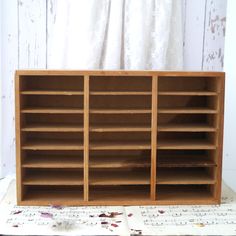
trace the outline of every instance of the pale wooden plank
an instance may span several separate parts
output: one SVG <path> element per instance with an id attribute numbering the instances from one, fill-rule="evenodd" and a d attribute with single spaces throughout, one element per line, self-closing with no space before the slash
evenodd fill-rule
<path id="1" fill-rule="evenodd" d="M 204 43 L 203 62 L 202 69 L 208 71 L 219 71 L 223 70 L 224 56 L 224 43 L 226 27 L 226 11 L 227 1 L 217 0 L 212 1 L 206 1 L 205 18 L 205 24 L 204 28 L 205 32 Z"/>
<path id="2" fill-rule="evenodd" d="M 8 0 L 6 1 L 1 1 L 1 9 L 0 7 L 1 17 L 0 19 L 1 23 L 1 45 L 0 47 L 1 53 L 0 57 L 1 61 L 0 77 L 1 76 L 0 82 L 1 98 L 1 115 L 1 136 L 0 138 L 1 142 L 0 147 L 1 152 L 0 171 L 0 176 L 4 177 L 6 175 L 10 173 L 15 170 L 15 106 L 15 96 L 14 75 L 15 71 L 18 67 L 18 19 L 17 0 Z"/>
<path id="3" fill-rule="evenodd" d="M 19 68 L 46 68 L 46 18 L 47 20 L 46 13 L 46 2 L 48 1 L 42 0 L 20 0 L 19 3 L 19 63 Z"/>
<path id="4" fill-rule="evenodd" d="M 199 1 L 191 0 L 187 0 L 185 1 L 185 5 L 184 34 L 184 69 L 187 70 L 202 70 L 203 50 L 204 29 L 205 21 L 205 5 L 207 0 L 197 0 Z"/>

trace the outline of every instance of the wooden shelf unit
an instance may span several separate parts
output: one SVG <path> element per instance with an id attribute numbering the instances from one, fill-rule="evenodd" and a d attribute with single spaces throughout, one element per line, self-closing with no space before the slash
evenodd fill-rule
<path id="1" fill-rule="evenodd" d="M 179 204 L 220 204 L 221 190 L 222 155 L 224 96 L 224 72 L 179 72 L 157 71 L 79 71 L 21 70 L 16 72 L 15 82 L 16 94 L 16 153 L 17 175 L 17 201 L 19 205 L 134 205 Z"/>

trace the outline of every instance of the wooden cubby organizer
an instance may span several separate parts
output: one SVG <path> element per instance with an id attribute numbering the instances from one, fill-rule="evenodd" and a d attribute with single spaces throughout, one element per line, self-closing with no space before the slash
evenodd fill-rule
<path id="1" fill-rule="evenodd" d="M 53 204 L 70 205 L 113 205 L 178 204 L 213 204 L 220 203 L 221 191 L 224 91 L 224 72 L 182 72 L 148 71 L 76 71 L 22 70 L 16 72 L 16 127 L 17 197 L 19 205 L 49 205 Z"/>

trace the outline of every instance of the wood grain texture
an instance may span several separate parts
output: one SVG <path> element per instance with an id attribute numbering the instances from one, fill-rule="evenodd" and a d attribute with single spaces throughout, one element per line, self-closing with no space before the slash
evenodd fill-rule
<path id="1" fill-rule="evenodd" d="M 204 47 L 202 63 L 202 69 L 211 71 L 217 69 L 215 68 L 222 70 L 224 61 L 224 42 L 226 27 L 226 5 L 225 1 L 217 0 L 212 1 L 208 0 L 206 3 L 205 15 L 204 40 Z"/>
<path id="2" fill-rule="evenodd" d="M 26 94 L 32 92 L 30 80 L 25 87 L 24 79 L 33 80 L 37 75 L 37 71 L 25 78 L 23 70 L 16 73 L 16 105 L 17 118 L 22 117 L 22 121 L 17 120 L 17 163 L 18 168 L 17 179 L 21 191 L 26 193 L 23 197 L 19 191 L 18 196 L 18 204 L 46 205 L 49 201 L 71 205 L 100 205 L 181 204 L 201 204 L 220 203 L 222 160 L 223 108 L 224 73 L 208 72 L 185 72 L 132 71 L 123 72 L 127 81 L 131 78 L 142 78 L 137 91 L 130 93 L 130 87 L 119 82 L 124 79 L 122 71 L 84 71 L 53 71 L 45 71 L 39 70 L 39 74 L 44 78 L 43 83 L 59 73 L 70 77 L 75 85 L 74 95 L 69 97 L 60 93 L 48 94 Z M 164 80 L 174 76 L 173 83 L 179 83 L 183 77 L 188 78 L 188 84 L 182 83 L 184 94 L 178 94 L 176 99 L 172 99 L 173 94 L 159 94 L 163 88 L 168 89 L 170 85 Z M 201 83 L 197 88 L 201 88 L 200 97 L 187 89 L 194 87 L 197 83 Z M 152 74 L 152 81 L 148 92 L 146 80 L 151 79 L 144 73 Z M 55 91 L 57 84 L 50 81 L 50 91 Z M 101 77 L 100 83 L 94 80 L 94 73 Z M 112 87 L 112 95 L 102 89 Z M 82 77 L 77 75 L 84 75 L 83 83 L 77 83 Z M 42 89 L 43 85 L 38 82 L 36 84 Z M 49 102 L 47 107 L 40 107 L 45 105 L 45 101 Z M 202 80 L 212 81 L 202 84 Z M 170 116 L 167 120 L 161 116 Z M 142 97 L 141 104 L 137 97 Z M 19 156 L 24 151 L 24 158 Z M 23 89 L 18 83 L 22 81 Z M 91 94 L 91 87 L 95 93 Z M 76 91 L 81 93 L 78 97 Z M 182 191 L 187 191 L 185 196 Z M 56 196 L 61 192 L 61 197 Z"/>
<path id="3" fill-rule="evenodd" d="M 20 0 L 19 3 L 19 13 L 18 11 L 19 16 L 18 20 L 19 30 L 19 68 L 46 68 L 46 1 L 42 0 Z"/>
<path id="4" fill-rule="evenodd" d="M 0 176 L 4 177 L 10 173 L 14 173 L 15 171 L 15 116 L 15 96 L 14 98 L 15 90 L 14 85 L 15 71 L 18 67 L 18 4 L 18 0 L 9 0 L 7 1 L 1 1 L 1 7 L 0 11 L 1 17 L 1 47 L 0 51 L 1 55 L 1 67 L 0 72 L 1 80 L 0 91 L 1 97 L 1 139 L 0 147 L 1 153 L 1 161 Z"/>

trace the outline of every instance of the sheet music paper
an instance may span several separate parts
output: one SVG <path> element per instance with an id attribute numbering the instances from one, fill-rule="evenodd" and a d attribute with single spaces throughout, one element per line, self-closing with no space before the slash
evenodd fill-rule
<path id="1" fill-rule="evenodd" d="M 155 235 L 236 235 L 236 200 L 235 193 L 228 187 L 224 186 L 221 205 L 203 205 L 169 206 L 131 206 L 125 208 L 127 217 L 127 221 L 132 234 Z"/>
<path id="2" fill-rule="evenodd" d="M 1 215 L 5 213 L 7 216 L 5 220 L 1 220 L 0 234 L 23 235 L 89 235 L 129 235 L 129 231 L 126 219 L 125 212 L 123 207 L 101 207 L 97 206 L 93 207 L 65 207 L 65 208 L 57 206 L 45 207 L 28 207 L 12 206 L 9 211 L 5 210 L 1 211 Z"/>
<path id="3" fill-rule="evenodd" d="M 103 207 L 96 206 L 86 207 L 63 207 L 59 206 L 39 207 L 24 207 L 16 206 L 15 201 L 15 189 L 13 184 L 0 207 L 0 234 L 17 235 L 179 235 L 236 235 L 236 200 L 235 193 L 224 185 L 221 205 L 167 206 L 153 206 Z"/>

